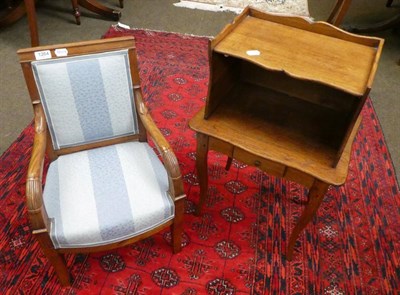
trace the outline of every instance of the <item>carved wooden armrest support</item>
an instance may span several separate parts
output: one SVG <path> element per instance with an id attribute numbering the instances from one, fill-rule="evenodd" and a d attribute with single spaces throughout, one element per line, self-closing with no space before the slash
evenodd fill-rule
<path id="1" fill-rule="evenodd" d="M 138 111 L 140 117 L 144 126 L 148 133 L 152 138 L 163 160 L 165 166 L 168 173 L 170 185 L 170 191 L 171 195 L 175 196 L 175 200 L 185 197 L 183 186 L 182 178 L 180 170 L 178 161 L 173 151 L 168 142 L 154 122 L 148 111 L 148 110 L 143 101 L 140 91 L 135 91 L 135 96 L 137 101 Z"/>
<path id="2" fill-rule="evenodd" d="M 35 132 L 32 152 L 27 174 L 26 189 L 26 199 L 29 216 L 34 230 L 46 228 L 47 218 L 45 211 L 43 207 L 42 184 L 43 166 L 45 157 L 47 129 L 43 110 L 39 102 L 34 102 L 34 114 L 35 112 L 34 127 Z"/>

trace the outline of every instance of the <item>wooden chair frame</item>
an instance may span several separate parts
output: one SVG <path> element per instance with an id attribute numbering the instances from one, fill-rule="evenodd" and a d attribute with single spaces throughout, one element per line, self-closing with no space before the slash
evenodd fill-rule
<path id="1" fill-rule="evenodd" d="M 71 285 L 71 277 L 67 269 L 63 253 L 87 253 L 108 250 L 127 245 L 148 237 L 170 226 L 172 233 L 172 241 L 173 253 L 181 251 L 181 238 L 183 230 L 184 200 L 186 196 L 184 192 L 181 174 L 177 159 L 174 154 L 172 149 L 152 119 L 144 103 L 142 96 L 138 71 L 135 45 L 133 36 L 117 38 L 39 47 L 19 50 L 18 53 L 34 111 L 34 129 L 35 133 L 32 154 L 27 174 L 26 191 L 26 201 L 33 234 L 37 238 L 44 253 L 55 269 L 61 284 L 65 286 Z M 129 239 L 108 245 L 84 248 L 55 249 L 49 234 L 50 230 L 50 222 L 46 211 L 44 207 L 42 189 L 42 178 L 46 152 L 51 162 L 55 160 L 58 156 L 92 148 L 130 141 L 138 141 L 143 142 L 147 141 L 147 134 L 152 138 L 159 152 L 168 174 L 169 186 L 169 192 L 175 203 L 175 218 L 150 231 Z M 35 52 L 49 50 L 55 56 L 54 51 L 58 48 L 66 48 L 69 56 L 104 52 L 124 49 L 128 49 L 133 89 L 139 126 L 139 133 L 135 135 L 58 150 L 54 150 L 52 144 L 44 112 L 32 71 L 31 62 L 35 60 Z"/>

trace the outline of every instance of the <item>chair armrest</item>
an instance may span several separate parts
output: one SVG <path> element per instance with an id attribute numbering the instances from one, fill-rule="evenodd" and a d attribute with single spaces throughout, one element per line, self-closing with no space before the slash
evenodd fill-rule
<path id="1" fill-rule="evenodd" d="M 45 117 L 40 103 L 36 103 L 34 106 L 34 130 L 35 132 L 32 153 L 27 173 L 26 186 L 26 200 L 28 212 L 33 230 L 43 230 L 47 228 L 47 214 L 43 206 L 42 183 L 43 168 L 44 164 L 46 145 L 47 130 Z"/>
<path id="2" fill-rule="evenodd" d="M 170 192 L 174 197 L 175 201 L 182 198 L 186 197 L 184 192 L 182 178 L 178 162 L 176 157 L 173 151 L 168 142 L 154 122 L 145 105 L 140 91 L 139 89 L 135 89 L 135 94 L 136 104 L 138 108 L 138 113 L 141 120 L 146 130 L 155 143 L 156 147 L 159 152 L 161 156 L 167 171 L 169 180 Z"/>

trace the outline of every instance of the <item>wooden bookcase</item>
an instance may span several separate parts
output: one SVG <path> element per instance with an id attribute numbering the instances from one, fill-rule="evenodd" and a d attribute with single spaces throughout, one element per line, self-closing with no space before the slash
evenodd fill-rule
<path id="1" fill-rule="evenodd" d="M 286 17 L 268 14 L 248 8 L 209 43 L 210 78 L 208 94 L 205 107 L 191 120 L 190 125 L 197 133 L 197 168 L 201 190 L 199 211 L 206 197 L 207 182 L 207 153 L 210 148 L 228 155 L 228 166 L 232 158 L 257 167 L 271 174 L 298 182 L 310 188 L 310 197 L 320 200 L 306 213 L 313 215 L 329 185 L 341 185 L 346 179 L 352 143 L 361 120 L 360 113 L 371 88 L 383 44 L 382 39 L 351 34 L 324 22 L 312 22 L 299 17 Z M 290 241 L 294 246 L 295 232 Z M 318 191 L 317 198 L 313 192 Z"/>

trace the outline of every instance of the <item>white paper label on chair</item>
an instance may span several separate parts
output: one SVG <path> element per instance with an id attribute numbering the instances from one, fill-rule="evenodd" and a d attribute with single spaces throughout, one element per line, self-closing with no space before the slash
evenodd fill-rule
<path id="1" fill-rule="evenodd" d="M 36 60 L 39 60 L 48 59 L 52 58 L 50 50 L 45 50 L 43 51 L 38 51 L 34 52 L 34 53 Z"/>
<path id="2" fill-rule="evenodd" d="M 246 55 L 253 56 L 258 56 L 262 53 L 258 50 L 249 50 L 245 52 L 248 54 Z"/>
<path id="3" fill-rule="evenodd" d="M 68 50 L 65 48 L 57 48 L 59 49 L 55 49 L 55 55 L 58 57 L 63 57 L 68 56 Z"/>

